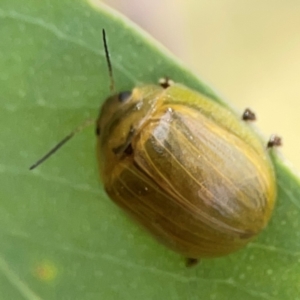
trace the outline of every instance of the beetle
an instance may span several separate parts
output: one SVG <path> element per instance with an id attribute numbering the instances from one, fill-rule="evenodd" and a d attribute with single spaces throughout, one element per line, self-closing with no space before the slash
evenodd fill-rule
<path id="1" fill-rule="evenodd" d="M 276 175 L 267 149 L 281 144 L 280 138 L 274 135 L 266 146 L 247 122 L 255 120 L 255 114 L 248 108 L 241 117 L 228 108 L 214 101 L 207 96 L 184 85 L 172 82 L 169 78 L 165 78 L 158 84 L 148 84 L 135 87 L 131 90 L 115 93 L 104 102 L 96 122 L 97 152 L 100 175 L 105 189 L 110 198 L 143 226 L 163 244 L 187 258 L 187 265 L 193 265 L 201 258 L 227 255 L 243 247 L 264 229 L 272 214 L 276 197 Z M 51 155 L 83 127 L 79 127 L 65 138 L 30 169 L 33 169 Z M 114 90 L 113 74 L 104 29 L 103 40 L 111 83 L 111 91 Z"/>

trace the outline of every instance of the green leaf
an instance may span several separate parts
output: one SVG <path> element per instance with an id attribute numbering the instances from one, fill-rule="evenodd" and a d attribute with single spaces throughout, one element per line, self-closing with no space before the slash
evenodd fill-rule
<path id="1" fill-rule="evenodd" d="M 0 170 L 1 181 L 0 236 L 0 299 L 162 299 L 215 299 L 219 300 L 236 299 L 300 299 L 300 213 L 299 181 L 276 155 L 274 159 L 278 180 L 279 195 L 274 215 L 267 229 L 249 246 L 235 254 L 222 258 L 202 261 L 199 266 L 189 269 L 185 268 L 183 258 L 160 245 L 128 218 L 106 196 L 99 182 L 95 149 L 94 127 L 87 129 L 71 141 L 58 153 L 33 172 L 27 168 L 57 142 L 83 121 L 97 116 L 100 105 L 109 94 L 109 79 L 103 51 L 101 29 L 106 28 L 118 91 L 129 89 L 139 83 L 157 82 L 158 78 L 167 75 L 177 81 L 210 95 L 218 101 L 217 96 L 148 36 L 122 17 L 103 6 L 97 6 L 96 1 L 64 0 L 39 1 L 35 0 L 1 0 L 0 7 L 0 89 L 1 93 L 0 140 L 1 153 Z"/>

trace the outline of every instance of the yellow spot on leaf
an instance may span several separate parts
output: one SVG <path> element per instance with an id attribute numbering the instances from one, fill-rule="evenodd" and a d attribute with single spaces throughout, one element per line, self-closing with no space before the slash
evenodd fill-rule
<path id="1" fill-rule="evenodd" d="M 44 282 L 50 282 L 54 280 L 57 276 L 58 271 L 56 265 L 53 263 L 49 261 L 44 261 L 38 264 L 37 264 L 34 270 L 34 273 L 36 277 L 40 280 Z"/>

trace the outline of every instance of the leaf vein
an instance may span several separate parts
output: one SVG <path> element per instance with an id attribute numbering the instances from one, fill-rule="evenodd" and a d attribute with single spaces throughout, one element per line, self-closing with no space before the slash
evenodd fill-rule
<path id="1" fill-rule="evenodd" d="M 21 171 L 20 172 L 20 168 L 10 167 L 3 165 L 0 164 L 0 174 L 8 172 L 15 175 L 36 176 L 46 181 L 52 182 L 66 186 L 67 186 L 75 190 L 83 192 L 88 192 L 95 195 L 101 196 L 102 194 L 101 189 L 96 189 L 87 184 L 76 184 L 65 179 L 60 177 L 56 177 L 47 175 L 43 173 L 38 170 L 33 171 L 30 172 L 29 170 L 25 172 Z"/>
<path id="2" fill-rule="evenodd" d="M 1 255 L 0 258 L 0 269 L 4 275 L 5 275 L 8 280 L 22 295 L 25 299 L 32 300 L 40 300 L 43 299 L 39 297 L 25 282 L 21 280 L 17 274 L 11 269 L 5 260 Z"/>
<path id="3" fill-rule="evenodd" d="M 63 40 L 81 47 L 97 55 L 102 55 L 100 56 L 105 57 L 104 51 L 99 51 L 98 49 L 91 46 L 87 43 L 80 39 L 68 35 L 52 24 L 48 23 L 43 20 L 29 15 L 25 15 L 20 13 L 16 11 L 9 11 L 7 12 L 1 9 L 0 10 L 0 18 L 9 18 L 14 20 L 21 21 L 25 23 L 37 26 L 46 30 L 50 32 L 55 35 L 58 39 Z M 118 63 L 114 61 L 114 67 L 117 69 L 133 82 L 137 82 L 138 81 L 134 75 L 128 71 Z"/>
<path id="4" fill-rule="evenodd" d="M 290 201 L 292 204 L 296 206 L 296 208 L 300 210 L 300 204 L 297 200 L 297 199 L 291 191 L 292 190 L 294 189 L 288 189 L 286 185 L 279 180 L 278 179 L 278 184 L 282 190 L 286 193 L 288 197 L 287 197 Z"/>
<path id="5" fill-rule="evenodd" d="M 295 252 L 284 249 L 281 249 L 275 246 L 269 246 L 257 243 L 252 243 L 248 245 L 248 247 L 253 248 L 257 248 L 272 252 L 276 252 L 282 254 L 298 257 L 300 254 L 300 252 Z"/>

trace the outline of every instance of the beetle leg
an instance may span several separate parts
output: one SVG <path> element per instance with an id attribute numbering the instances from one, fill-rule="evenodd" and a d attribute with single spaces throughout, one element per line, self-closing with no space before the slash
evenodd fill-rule
<path id="1" fill-rule="evenodd" d="M 200 259 L 192 258 L 186 258 L 186 267 L 192 267 L 196 265 L 200 262 Z"/>
<path id="2" fill-rule="evenodd" d="M 254 121 L 256 120 L 256 116 L 255 113 L 248 108 L 246 108 L 242 116 L 242 120 L 247 121 Z"/>
<path id="3" fill-rule="evenodd" d="M 101 132 L 101 130 L 99 126 L 98 127 L 98 123 L 95 130 L 96 137 L 97 136 L 99 136 Z"/>
<path id="4" fill-rule="evenodd" d="M 276 135 L 271 135 L 271 136 L 267 144 L 267 148 L 271 148 L 280 146 L 282 145 L 282 141 L 280 137 Z"/>

